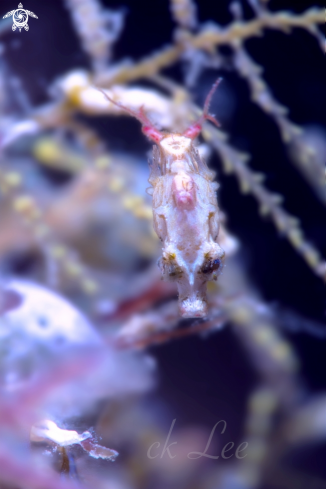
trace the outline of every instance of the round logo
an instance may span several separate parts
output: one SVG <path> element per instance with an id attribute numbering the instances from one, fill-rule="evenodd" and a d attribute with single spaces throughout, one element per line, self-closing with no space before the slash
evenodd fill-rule
<path id="1" fill-rule="evenodd" d="M 26 25 L 28 21 L 28 16 L 27 12 L 23 9 L 16 9 L 13 15 L 13 21 L 16 26 L 20 29 Z"/>

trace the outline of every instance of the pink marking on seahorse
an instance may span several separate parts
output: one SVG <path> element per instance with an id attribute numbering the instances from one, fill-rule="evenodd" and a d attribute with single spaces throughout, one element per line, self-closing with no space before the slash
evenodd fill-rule
<path id="1" fill-rule="evenodd" d="M 175 203 L 177 207 L 186 210 L 190 210 L 195 208 L 196 200 L 196 196 L 195 185 L 193 179 L 188 175 L 181 175 L 179 174 L 174 177 L 172 185 L 172 191 L 174 198 Z"/>

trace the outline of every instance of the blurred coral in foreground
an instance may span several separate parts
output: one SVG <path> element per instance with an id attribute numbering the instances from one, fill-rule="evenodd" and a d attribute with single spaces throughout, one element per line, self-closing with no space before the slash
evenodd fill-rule
<path id="1" fill-rule="evenodd" d="M 296 473 L 289 462 L 291 453 L 326 441 L 326 394 L 311 395 L 299 376 L 300 360 L 289 337 L 281 330 L 282 314 L 266 303 L 247 277 L 239 240 L 228 231 L 226 208 L 219 243 L 228 250 L 227 265 L 218 283 L 208 284 L 209 315 L 203 320 L 180 321 L 174 284 L 161 281 L 157 263 L 161 246 L 152 228 L 151 196 L 146 193 L 149 171 L 138 151 L 129 151 L 128 131 L 118 125 L 123 150 L 114 150 L 114 131 L 102 137 L 98 119 L 108 117 L 117 122 L 125 113 L 105 99 L 97 87 L 135 112 L 143 106 L 149 118 L 158 127 L 168 131 L 181 131 L 201 114 L 201 108 L 193 103 L 190 91 L 213 69 L 215 79 L 223 69 L 234 73 L 246 82 L 253 104 L 273 122 L 293 164 L 319 202 L 325 205 L 324 168 L 324 129 L 312 123 L 304 129 L 294 124 L 263 78 L 262 69 L 251 54 L 246 41 L 260 44 L 265 31 L 276 30 L 285 38 L 300 29 L 316 40 L 316 51 L 324 41 L 318 27 L 324 20 L 324 11 L 316 7 L 300 13 L 269 10 L 267 1 L 226 2 L 233 21 L 221 26 L 212 6 L 212 20 L 200 24 L 194 0 L 170 0 L 169 7 L 174 24 L 173 43 L 138 60 L 126 59 L 115 61 L 114 51 L 129 13 L 124 7 L 105 9 L 98 0 L 65 0 L 75 35 L 88 58 L 89 68 L 64 67 L 50 84 L 47 103 L 32 105 L 23 86 L 29 80 L 12 75 L 6 57 L 10 26 L 6 20 L 1 22 L 0 95 L 0 206 L 0 488 L 39 489 L 89 487 L 117 489 L 160 488 L 240 489 L 295 488 L 302 479 L 308 487 L 326 487 L 320 477 Z M 155 346 L 178 340 L 182 365 L 182 339 L 199 335 L 207 342 L 229 327 L 244 351 L 256 375 L 242 414 L 243 428 L 236 441 L 228 438 L 228 421 L 216 427 L 216 436 L 207 426 L 172 423 L 172 410 L 154 390 L 160 373 L 152 354 Z M 306 237 L 299 220 L 281 206 L 283 198 L 263 184 L 264 174 L 249 167 L 250 154 L 233 146 L 224 132 L 205 123 L 198 151 L 207 161 L 216 152 L 223 172 L 235 176 L 243 193 L 253 195 L 262 216 L 268 218 L 319 280 L 326 278 L 326 265 L 316 245 Z M 176 64 L 183 68 L 184 85 L 165 73 Z M 314 335 L 315 327 L 300 317 L 295 324 L 306 324 L 306 330 Z M 225 363 L 217 374 L 223 376 L 229 367 Z M 38 35 L 34 24 L 26 35 Z M 167 443 L 172 443 L 171 453 L 164 451 Z M 51 14 L 51 4 L 43 7 Z"/>

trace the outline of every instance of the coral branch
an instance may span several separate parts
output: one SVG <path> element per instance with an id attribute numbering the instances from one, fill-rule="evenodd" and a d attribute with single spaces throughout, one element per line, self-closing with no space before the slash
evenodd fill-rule
<path id="1" fill-rule="evenodd" d="M 269 215 L 280 233 L 285 236 L 293 247 L 303 258 L 316 275 L 326 278 L 326 265 L 319 252 L 315 247 L 304 238 L 303 233 L 298 224 L 298 220 L 289 214 L 280 207 L 279 203 L 282 199 L 279 195 L 273 194 L 260 184 L 260 175 L 253 173 L 246 164 L 247 156 L 242 154 L 229 146 L 223 139 L 218 131 L 208 125 L 204 127 L 203 134 L 204 138 L 213 146 L 221 157 L 224 167 L 224 171 L 235 174 L 238 180 L 241 190 L 245 193 L 251 193 L 257 200 L 260 205 L 260 213 L 263 215 Z"/>
<path id="2" fill-rule="evenodd" d="M 195 2 L 192 0 L 170 0 L 170 7 L 173 19 L 179 25 L 183 28 L 188 29 L 192 29 L 196 27 L 198 22 L 197 21 L 197 17 L 196 13 L 197 8 Z"/>
<path id="3" fill-rule="evenodd" d="M 111 57 L 113 44 L 118 38 L 123 27 L 124 15 L 124 11 L 113 11 L 102 8 L 100 3 L 96 0 L 65 0 L 66 5 L 70 12 L 75 29 L 81 40 L 83 47 L 90 57 L 92 62 L 94 71 L 99 72 L 103 71 L 106 67 L 108 61 Z"/>
<path id="4" fill-rule="evenodd" d="M 292 151 L 294 163 L 303 174 L 308 176 L 308 180 L 312 185 L 317 194 L 325 204 L 326 202 L 326 194 L 323 182 L 323 167 L 315 163 L 315 157 L 313 148 L 306 144 L 302 132 L 304 131 L 294 124 L 286 117 L 287 109 L 276 101 L 267 85 L 260 75 L 261 69 L 250 57 L 243 47 L 239 45 L 235 50 L 235 67 L 243 77 L 247 80 L 251 90 L 252 100 L 264 111 L 273 118 L 280 130 L 283 141 L 291 147 Z"/>
<path id="5" fill-rule="evenodd" d="M 303 28 L 307 29 L 312 25 L 324 23 L 324 10 L 313 8 L 300 15 L 293 15 L 287 12 L 279 12 L 275 14 L 269 13 L 257 19 L 247 22 L 236 22 L 225 28 L 215 27 L 217 28 L 208 27 L 196 36 L 190 36 L 188 40 L 188 44 L 198 49 L 210 49 L 215 46 L 226 44 L 231 46 L 244 41 L 249 38 L 261 35 L 262 30 L 266 29 L 287 30 L 293 28 Z M 101 86 L 105 87 L 118 83 L 125 83 L 143 77 L 149 77 L 157 73 L 164 68 L 169 66 L 176 62 L 181 55 L 184 48 L 180 44 L 176 47 L 169 47 L 159 52 L 147 57 L 136 65 L 122 66 L 113 73 L 103 74 L 101 78 Z"/>
<path id="6" fill-rule="evenodd" d="M 91 277 L 85 266 L 78 259 L 75 252 L 71 251 L 68 246 L 60 242 L 54 237 L 51 229 L 48 225 L 41 207 L 37 202 L 35 198 L 25 193 L 22 186 L 22 177 L 17 173 L 13 173 L 0 171 L 0 186 L 2 191 L 11 202 L 12 209 L 23 221 L 33 235 L 35 240 L 44 254 L 46 261 L 50 261 L 49 268 L 51 271 L 51 276 L 47 277 L 52 286 L 57 285 L 56 270 L 58 266 L 64 270 L 70 277 L 76 281 L 85 293 L 92 295 L 98 291 L 98 285 Z"/>

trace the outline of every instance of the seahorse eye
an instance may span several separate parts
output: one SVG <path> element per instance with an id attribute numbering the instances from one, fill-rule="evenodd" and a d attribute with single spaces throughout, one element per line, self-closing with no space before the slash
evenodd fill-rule
<path id="1" fill-rule="evenodd" d="M 182 275 L 182 271 L 180 267 L 174 262 L 164 258 L 162 258 L 158 261 L 158 265 L 161 270 L 162 274 L 162 275 L 167 277 L 171 280 L 177 279 Z"/>
<path id="2" fill-rule="evenodd" d="M 202 270 L 201 268 L 202 273 L 208 274 L 206 273 L 211 273 L 214 271 L 218 270 L 221 264 L 221 260 L 217 259 L 213 260 L 211 260 L 203 265 Z"/>

